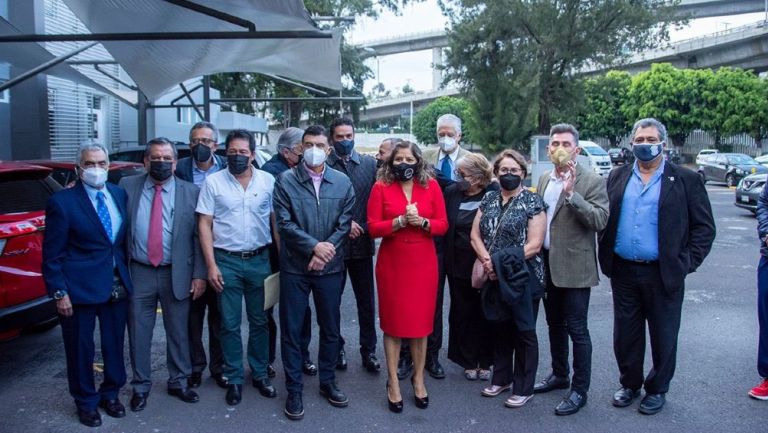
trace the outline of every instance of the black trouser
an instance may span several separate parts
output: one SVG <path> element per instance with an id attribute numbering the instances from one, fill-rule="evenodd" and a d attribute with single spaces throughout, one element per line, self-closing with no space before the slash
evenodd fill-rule
<path id="1" fill-rule="evenodd" d="M 647 393 L 666 393 L 675 370 L 676 364 L 677 339 L 680 325 L 684 286 L 672 291 L 665 290 L 661 278 L 658 263 L 644 264 L 627 261 L 614 255 L 612 285 L 614 309 L 614 351 L 620 373 L 621 386 L 637 390 L 644 385 Z M 647 320 L 650 338 L 653 366 L 647 376 L 643 381 L 643 368 L 646 342 L 645 337 L 645 324 Z"/>
<path id="2" fill-rule="evenodd" d="M 343 274 L 342 289 L 342 295 L 346 283 L 347 273 L 348 273 L 355 296 L 358 316 L 360 352 L 363 356 L 370 353 L 375 354 L 377 341 L 375 325 L 375 310 L 373 261 L 372 257 L 345 259 L 347 271 Z M 340 339 L 340 349 L 344 348 L 345 341 L 342 335 Z"/>
<path id="3" fill-rule="evenodd" d="M 190 350 L 193 373 L 201 373 L 208 365 L 212 375 L 223 373 L 223 355 L 219 338 L 221 318 L 216 291 L 211 287 L 207 287 L 202 296 L 195 300 L 190 297 L 189 328 Z M 208 364 L 202 338 L 206 309 L 208 310 L 208 340 L 210 364 Z"/>
<path id="4" fill-rule="evenodd" d="M 494 366 L 492 380 L 492 385 L 504 386 L 513 383 L 513 394 L 520 396 L 528 396 L 532 395 L 538 363 L 538 341 L 535 329 L 528 331 L 520 331 L 515 323 L 514 319 L 494 324 L 496 337 L 494 348 Z M 533 301 L 534 321 L 537 315 L 538 307 L 538 301 Z"/>
<path id="5" fill-rule="evenodd" d="M 552 371 L 555 376 L 568 378 L 570 374 L 569 361 L 569 335 L 573 345 L 573 368 L 572 389 L 583 394 L 587 393 L 590 385 L 592 345 L 588 327 L 588 311 L 591 288 L 563 288 L 555 286 L 548 273 L 547 290 L 544 304 L 549 333 L 550 349 L 552 361 Z"/>
<path id="6" fill-rule="evenodd" d="M 428 361 L 432 359 L 438 359 L 440 350 L 443 342 L 443 313 L 444 291 L 446 276 L 444 264 L 444 253 L 438 250 L 437 254 L 438 266 L 438 282 L 436 304 L 435 314 L 433 322 L 433 332 L 428 336 L 427 343 L 427 352 L 426 356 Z M 411 356 L 409 344 L 409 340 L 403 338 L 401 345 L 400 358 L 410 360 Z"/>
<path id="7" fill-rule="evenodd" d="M 311 360 L 308 348 L 311 340 L 312 322 L 312 317 L 311 308 L 308 306 L 306 310 L 302 329 L 301 340 L 301 350 L 303 362 L 307 362 Z M 270 365 L 274 363 L 276 358 L 276 347 L 278 327 L 274 317 L 274 307 L 267 309 L 269 337 L 269 357 L 268 361 Z"/>
<path id="8" fill-rule="evenodd" d="M 481 304 L 480 291 L 471 286 L 471 280 L 448 276 L 451 301 L 449 315 L 449 327 L 448 358 L 465 369 L 473 369 L 478 368 L 489 369 L 493 361 L 493 344 L 494 334 L 492 324 L 485 319 Z"/>

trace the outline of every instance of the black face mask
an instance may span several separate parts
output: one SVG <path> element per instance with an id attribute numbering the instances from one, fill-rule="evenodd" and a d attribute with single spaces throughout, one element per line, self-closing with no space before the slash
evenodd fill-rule
<path id="1" fill-rule="evenodd" d="M 393 166 L 394 170 L 394 174 L 395 178 L 399 181 L 407 181 L 413 179 L 415 172 L 417 164 L 400 163 Z"/>
<path id="2" fill-rule="evenodd" d="M 378 159 L 376 163 L 378 169 L 379 168 L 384 164 L 384 161 L 380 159 Z"/>
<path id="3" fill-rule="evenodd" d="M 242 155 L 228 155 L 227 158 L 228 169 L 231 174 L 236 175 L 242 174 L 249 166 L 249 157 Z"/>
<path id="4" fill-rule="evenodd" d="M 503 189 L 508 191 L 512 191 L 516 189 L 520 186 L 522 180 L 521 176 L 508 173 L 503 175 L 498 178 L 500 185 Z"/>
<path id="5" fill-rule="evenodd" d="M 173 163 L 169 161 L 150 161 L 150 165 L 149 174 L 152 178 L 158 181 L 162 182 L 168 179 L 172 174 L 172 167 Z"/>
<path id="6" fill-rule="evenodd" d="M 209 161 L 211 157 L 212 153 L 211 148 L 203 144 L 197 144 L 192 149 L 192 155 L 195 161 L 202 163 Z"/>
<path id="7" fill-rule="evenodd" d="M 458 190 L 462 192 L 465 192 L 469 190 L 471 186 L 470 182 L 465 179 L 461 179 L 456 182 Z"/>

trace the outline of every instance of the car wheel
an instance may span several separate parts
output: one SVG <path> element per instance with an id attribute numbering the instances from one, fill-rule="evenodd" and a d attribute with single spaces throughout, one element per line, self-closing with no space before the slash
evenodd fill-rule
<path id="1" fill-rule="evenodd" d="M 706 184 L 707 180 L 705 175 L 704 172 L 700 171 L 698 173 L 701 178 L 703 183 Z"/>
<path id="2" fill-rule="evenodd" d="M 727 174 L 725 180 L 726 184 L 729 188 L 731 187 L 735 187 L 735 178 L 733 174 Z"/>

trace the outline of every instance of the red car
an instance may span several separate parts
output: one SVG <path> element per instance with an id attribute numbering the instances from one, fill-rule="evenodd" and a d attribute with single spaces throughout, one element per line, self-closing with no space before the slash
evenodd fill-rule
<path id="1" fill-rule="evenodd" d="M 41 273 L 43 233 L 45 226 L 45 209 L 48 198 L 63 187 L 50 176 L 52 171 L 50 168 L 17 162 L 0 161 L 0 245 L 0 341 L 18 336 L 22 330 L 33 328 L 43 329 L 58 323 L 55 301 L 48 297 Z"/>
<path id="2" fill-rule="evenodd" d="M 21 162 L 46 167 L 52 169 L 51 177 L 64 187 L 72 186 L 77 179 L 77 175 L 74 170 L 75 168 L 75 163 L 70 161 L 38 160 L 29 160 Z M 144 165 L 140 163 L 110 160 L 108 174 L 108 181 L 114 184 L 118 184 L 121 178 L 134 175 L 145 173 Z"/>

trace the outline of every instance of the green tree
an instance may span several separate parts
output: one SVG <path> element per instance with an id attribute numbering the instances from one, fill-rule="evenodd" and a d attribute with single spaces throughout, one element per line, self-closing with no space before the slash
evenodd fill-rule
<path id="1" fill-rule="evenodd" d="M 746 126 L 745 131 L 755 140 L 755 144 L 761 155 L 764 151 L 763 146 L 763 140 L 768 138 L 768 81 L 764 79 L 759 78 L 751 82 L 744 99 L 742 115 Z"/>
<path id="2" fill-rule="evenodd" d="M 455 115 L 462 119 L 462 141 L 468 143 L 473 143 L 474 131 L 467 122 L 472 117 L 470 104 L 465 99 L 445 96 L 437 99 L 426 106 L 415 115 L 413 121 L 413 133 L 418 142 L 427 144 L 436 142 L 436 122 L 438 117 L 444 114 L 450 113 Z"/>
<path id="3" fill-rule="evenodd" d="M 221 91 L 223 97 L 302 97 L 313 96 L 308 91 L 252 73 L 229 73 L 212 76 L 212 85 Z M 340 114 L 339 102 L 305 102 L 294 101 L 275 103 L 240 103 L 223 109 L 248 113 L 265 112 L 268 106 L 274 114 L 274 120 L 283 127 L 296 126 L 304 113 L 308 114 L 310 123 L 328 124 L 332 119 Z M 304 0 L 305 7 L 312 16 L 330 16 L 335 17 L 358 16 L 376 17 L 384 10 L 398 13 L 402 6 L 411 3 L 416 3 L 423 0 Z M 343 96 L 363 96 L 363 84 L 366 79 L 373 77 L 373 73 L 365 64 L 357 48 L 351 45 L 343 37 L 341 52 Z M 363 102 L 345 102 L 343 106 L 344 111 L 352 114 L 353 119 L 357 122 Z M 341 21 L 337 23 L 319 22 L 320 28 L 340 27 L 346 32 L 354 23 Z M 338 92 L 327 89 L 320 89 L 331 95 L 338 95 Z"/>
<path id="4" fill-rule="evenodd" d="M 452 24 L 446 61 L 446 80 L 456 80 L 476 104 L 478 118 L 502 128 L 489 143 L 498 143 L 519 139 L 524 130 L 546 133 L 554 120 L 573 118 L 580 99 L 579 81 L 572 79 L 584 68 L 597 65 L 614 65 L 624 60 L 633 52 L 653 48 L 668 39 L 668 28 L 674 22 L 669 0 L 597 0 L 593 1 L 571 0 L 550 1 L 540 0 L 440 0 L 441 6 Z M 498 95 L 504 95 L 508 102 L 494 102 Z M 515 109 L 515 120 L 510 123 L 509 109 Z M 533 123 L 529 127 L 526 122 L 532 117 Z M 506 103 L 505 111 L 499 108 Z"/>
<path id="5" fill-rule="evenodd" d="M 622 71 L 609 71 L 606 75 L 586 80 L 584 84 L 585 94 L 583 109 L 579 118 L 579 124 L 580 134 L 585 137 L 604 137 L 609 139 L 612 147 L 616 147 L 627 132 L 628 122 L 621 108 L 627 97 L 631 82 L 631 77 L 629 73 Z"/>
<path id="6" fill-rule="evenodd" d="M 410 82 L 407 82 L 402 88 L 401 92 L 404 94 L 414 93 L 414 89 L 413 88 L 410 84 Z"/>
<path id="7" fill-rule="evenodd" d="M 764 97 L 759 91 L 761 80 L 751 72 L 736 68 L 724 67 L 715 72 L 706 71 L 707 79 L 703 84 L 702 95 L 705 103 L 702 107 L 702 126 L 714 135 L 716 147 L 722 150 L 727 150 L 722 143 L 722 137 L 747 132 L 754 127 L 754 117 L 759 116 L 760 111 L 764 111 L 765 102 L 760 96 Z"/>
<path id="8" fill-rule="evenodd" d="M 695 129 L 702 126 L 702 108 L 704 104 L 701 92 L 704 82 L 707 78 L 707 72 L 688 69 L 678 69 L 667 63 L 652 65 L 651 70 L 639 74 L 633 77 L 626 99 L 622 107 L 622 111 L 630 123 L 641 118 L 653 117 L 665 124 L 670 139 L 675 146 L 683 146 L 688 135 Z"/>

